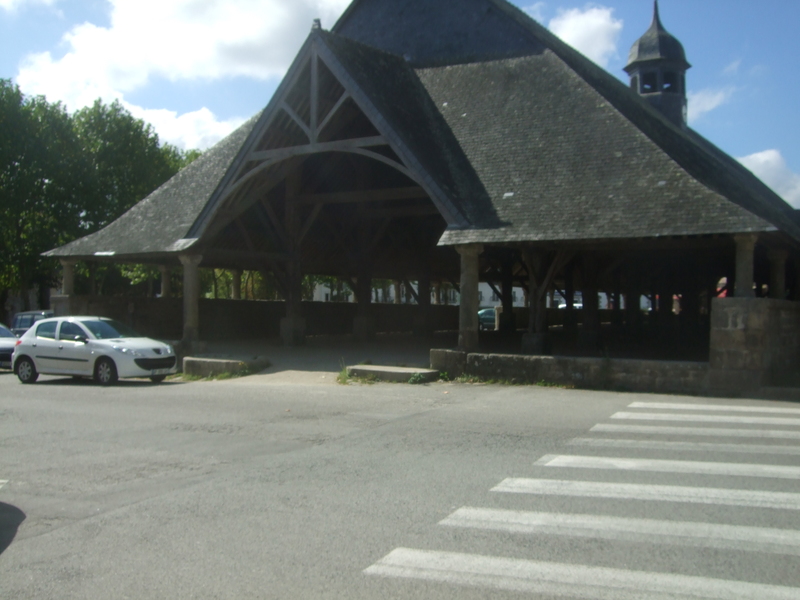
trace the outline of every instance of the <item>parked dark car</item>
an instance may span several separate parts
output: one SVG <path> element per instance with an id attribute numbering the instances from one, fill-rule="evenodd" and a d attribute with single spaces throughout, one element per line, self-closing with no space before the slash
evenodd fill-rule
<path id="1" fill-rule="evenodd" d="M 11 368 L 11 356 L 14 350 L 15 345 L 17 341 L 17 338 L 9 329 L 2 325 L 0 325 L 0 368 Z"/>
<path id="2" fill-rule="evenodd" d="M 496 323 L 496 312 L 494 308 L 487 308 L 479 311 L 478 310 L 479 330 L 494 330 Z"/>
<path id="3" fill-rule="evenodd" d="M 37 310 L 35 311 L 25 311 L 16 314 L 11 324 L 11 331 L 18 337 L 22 335 L 36 322 L 40 320 L 54 316 L 53 310 Z"/>

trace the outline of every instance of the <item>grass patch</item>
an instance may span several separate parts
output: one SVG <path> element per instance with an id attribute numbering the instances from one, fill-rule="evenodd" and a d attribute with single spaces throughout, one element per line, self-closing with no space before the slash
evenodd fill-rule
<path id="1" fill-rule="evenodd" d="M 341 367 L 341 371 L 337 374 L 336 379 L 337 382 L 342 385 L 346 385 L 350 382 L 350 377 L 343 359 L 340 361 Z"/>

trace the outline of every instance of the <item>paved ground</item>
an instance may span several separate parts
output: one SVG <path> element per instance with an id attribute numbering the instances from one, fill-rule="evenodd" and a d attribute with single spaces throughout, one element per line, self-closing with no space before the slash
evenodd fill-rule
<path id="1" fill-rule="evenodd" d="M 451 335 L 442 335 L 432 339 L 421 339 L 408 335 L 377 336 L 375 343 L 358 343 L 346 337 L 311 337 L 303 347 L 290 348 L 280 345 L 279 341 L 261 342 L 248 341 L 210 342 L 205 354 L 216 357 L 248 358 L 262 356 L 270 359 L 271 367 L 254 376 L 255 381 L 272 384 L 297 384 L 320 385 L 336 383 L 336 377 L 344 366 L 362 364 L 426 368 L 430 365 L 429 354 L 430 348 L 449 347 L 455 345 L 455 337 Z"/>
<path id="2" fill-rule="evenodd" d="M 168 598 L 173 599 L 398 598 L 444 600 L 562 598 L 662 600 L 669 598 L 796 600 L 800 588 L 800 403 L 715 399 L 454 383 L 331 385 L 321 375 L 338 371 L 332 352 L 311 346 L 293 363 L 281 352 L 273 373 L 223 381 L 171 382 L 125 381 L 111 389 L 51 376 L 24 387 L 9 372 L 0 372 L 0 599 Z M 301 372 L 313 382 L 288 385 L 289 371 Z M 352 361 L 369 360 L 353 347 Z"/>

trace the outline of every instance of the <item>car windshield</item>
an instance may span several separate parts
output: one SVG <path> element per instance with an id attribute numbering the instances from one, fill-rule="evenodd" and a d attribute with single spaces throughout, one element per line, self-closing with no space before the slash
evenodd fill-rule
<path id="1" fill-rule="evenodd" d="M 143 337 L 131 328 L 115 320 L 82 320 L 81 323 L 98 339 L 132 338 Z"/>
<path id="2" fill-rule="evenodd" d="M 4 327 L 0 325 L 0 338 L 15 338 L 16 336 L 10 331 Z"/>

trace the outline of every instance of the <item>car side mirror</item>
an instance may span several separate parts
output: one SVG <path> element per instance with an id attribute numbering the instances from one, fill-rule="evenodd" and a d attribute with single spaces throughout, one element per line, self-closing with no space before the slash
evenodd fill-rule
<path id="1" fill-rule="evenodd" d="M 81 335 L 77 335 L 75 336 L 74 337 L 74 341 L 80 343 L 86 344 L 88 342 L 88 338 L 85 336 Z"/>

